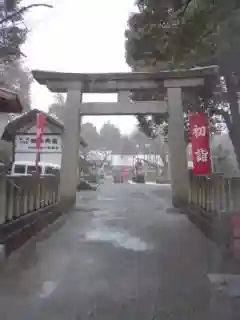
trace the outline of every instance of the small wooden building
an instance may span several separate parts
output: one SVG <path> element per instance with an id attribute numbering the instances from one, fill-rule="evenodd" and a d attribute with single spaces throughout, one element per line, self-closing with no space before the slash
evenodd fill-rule
<path id="1" fill-rule="evenodd" d="M 5 128 L 2 139 L 9 142 L 12 142 L 13 148 L 13 161 L 36 161 L 36 136 L 37 114 L 40 112 L 44 114 L 46 118 L 40 158 L 40 161 L 50 163 L 61 165 L 62 151 L 62 138 L 64 130 L 64 126 L 63 123 L 48 114 L 36 109 L 34 109 L 25 113 L 11 121 Z M 79 146 L 86 147 L 87 145 L 85 141 L 80 137 Z"/>

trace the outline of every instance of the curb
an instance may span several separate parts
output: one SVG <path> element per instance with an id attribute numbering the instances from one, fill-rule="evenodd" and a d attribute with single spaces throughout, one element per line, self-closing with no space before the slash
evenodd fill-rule
<path id="1" fill-rule="evenodd" d="M 6 259 L 5 246 L 6 245 L 0 244 L 0 265 L 4 263 Z"/>
<path id="2" fill-rule="evenodd" d="M 197 215 L 193 208 L 189 207 L 186 210 L 186 214 L 190 222 L 204 234 L 209 240 L 214 242 L 221 250 L 224 257 L 229 258 L 233 258 L 233 254 L 231 246 L 230 234 L 227 219 L 219 219 L 212 217 L 212 219 L 208 218 L 202 213 L 203 214 L 199 213 Z"/>
<path id="3" fill-rule="evenodd" d="M 0 263 L 6 261 L 9 256 L 16 250 L 20 249 L 24 245 L 33 237 L 46 228 L 54 222 L 61 216 L 65 213 L 60 209 L 58 204 L 49 206 L 38 211 L 35 211 L 14 221 L 11 223 L 2 226 L 2 229 L 0 229 L 1 236 L 0 243 Z"/>

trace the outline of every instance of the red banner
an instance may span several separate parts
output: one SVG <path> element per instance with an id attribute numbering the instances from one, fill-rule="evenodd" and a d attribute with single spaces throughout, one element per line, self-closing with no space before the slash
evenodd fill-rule
<path id="1" fill-rule="evenodd" d="M 190 132 L 190 137 L 192 145 L 192 150 L 193 170 L 195 175 L 210 175 L 212 171 L 211 154 L 210 146 L 209 125 L 208 118 L 206 114 L 202 112 L 197 114 L 192 114 L 189 116 Z"/>
<path id="2" fill-rule="evenodd" d="M 42 139 L 42 137 L 44 133 L 44 129 L 46 118 L 44 114 L 40 113 L 38 113 L 37 116 L 37 124 L 36 141 L 36 172 L 38 169 L 38 164 L 40 160 L 40 154 Z"/>

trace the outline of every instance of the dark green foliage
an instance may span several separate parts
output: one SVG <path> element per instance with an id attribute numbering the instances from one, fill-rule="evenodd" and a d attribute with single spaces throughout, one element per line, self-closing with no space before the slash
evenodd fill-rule
<path id="1" fill-rule="evenodd" d="M 19 0 L 7 0 L 1 1 L 0 8 L 0 58 L 1 80 L 1 85 L 10 90 L 17 92 L 24 108 L 24 110 L 30 109 L 30 87 L 32 79 L 30 72 L 25 68 L 23 66 L 21 58 L 25 55 L 21 51 L 21 47 L 26 40 L 28 30 L 24 23 L 24 13 L 33 8 L 41 6 L 47 7 L 51 7 L 53 6 L 38 3 L 25 6 L 23 5 L 23 1 Z"/>
<path id="2" fill-rule="evenodd" d="M 234 86 L 232 77 L 232 73 L 240 74 L 240 65 L 238 62 L 240 51 L 240 24 L 239 20 L 240 12 L 240 1 L 234 0 L 144 0 L 135 1 L 139 11 L 130 16 L 126 33 L 126 60 L 133 70 L 149 69 L 154 71 L 160 70 L 184 67 L 184 68 L 214 64 L 218 64 L 223 75 L 227 81 L 228 92 L 226 98 L 231 105 L 214 100 L 210 93 L 203 92 L 199 93 L 200 104 L 200 108 L 210 111 L 211 114 L 221 114 L 224 118 L 229 129 L 233 123 L 228 122 L 230 109 L 236 107 L 236 92 L 238 88 L 238 84 Z M 156 117 L 146 118 L 142 116 L 138 116 L 139 125 L 145 133 L 152 136 L 158 124 L 166 123 L 166 117 Z M 191 107 L 191 103 L 185 101 L 184 108 L 186 113 Z M 219 130 L 221 119 L 218 115 L 218 121 L 217 129 L 212 127 L 213 130 Z M 216 118 L 215 115 L 211 123 L 215 126 Z M 231 90 L 231 96 L 228 95 Z M 185 123 L 187 127 L 187 119 Z"/>
<path id="3" fill-rule="evenodd" d="M 13 59 L 20 58 L 21 56 L 20 46 L 26 41 L 27 30 L 23 22 L 23 18 L 22 14 L 13 15 L 13 16 L 10 20 L 6 20 L 6 16 L 10 15 L 18 10 L 20 5 L 20 1 L 15 1 L 11 0 L 11 1 L 6 0 L 0 7 L 0 56 L 1 60 L 9 61 Z"/>

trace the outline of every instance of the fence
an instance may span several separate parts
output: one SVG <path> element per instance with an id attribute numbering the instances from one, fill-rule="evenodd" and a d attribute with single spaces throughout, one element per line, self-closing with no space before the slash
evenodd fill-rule
<path id="1" fill-rule="evenodd" d="M 195 176 L 191 170 L 190 175 L 189 206 L 188 211 L 190 220 L 197 224 L 203 232 L 218 242 L 218 244 L 229 251 L 229 250 L 240 260 L 240 177 L 229 177 L 219 174 L 214 174 L 210 177 L 202 176 Z"/>
<path id="2" fill-rule="evenodd" d="M 0 225 L 6 224 L 10 222 L 42 208 L 50 206 L 56 204 L 59 200 L 59 178 L 54 176 L 43 176 L 39 177 L 29 176 L 0 176 L 0 204 L 1 208 L 0 213 Z"/>
<path id="3" fill-rule="evenodd" d="M 240 212 L 240 177 L 227 177 L 220 174 L 214 174 L 210 177 L 204 176 L 195 176 L 191 170 L 190 172 L 190 185 L 189 200 L 189 204 L 193 206 L 204 214 L 213 217 L 213 216 L 230 215 Z"/>

